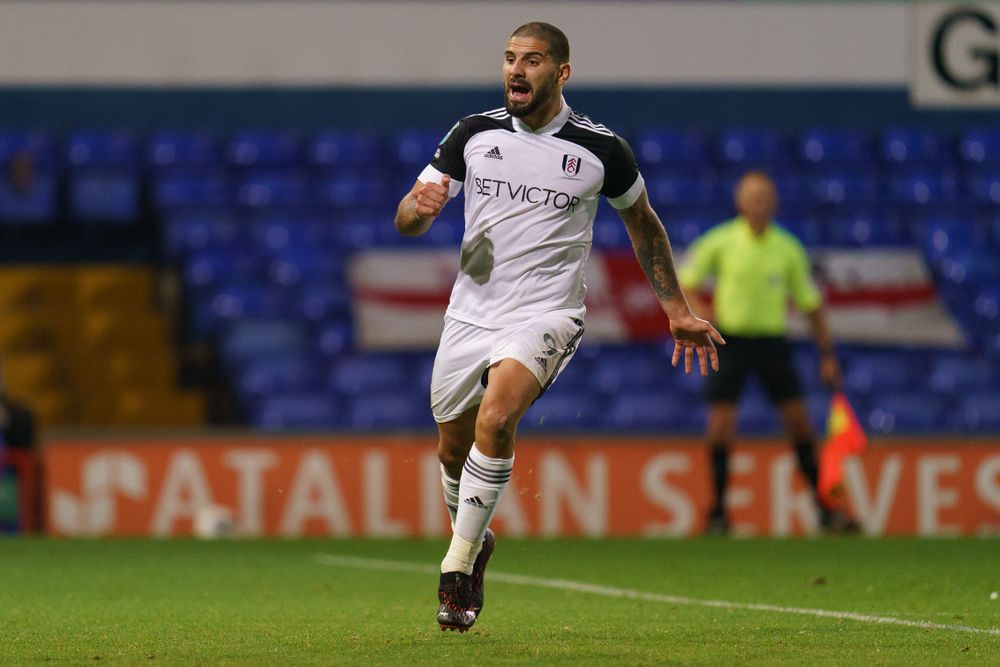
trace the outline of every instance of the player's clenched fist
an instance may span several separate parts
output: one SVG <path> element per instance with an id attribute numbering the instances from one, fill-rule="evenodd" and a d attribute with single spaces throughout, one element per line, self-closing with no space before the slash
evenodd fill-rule
<path id="1" fill-rule="evenodd" d="M 438 216 L 449 198 L 450 176 L 443 175 L 441 183 L 425 183 L 418 191 L 416 195 L 416 214 L 422 218 L 434 218 Z"/>

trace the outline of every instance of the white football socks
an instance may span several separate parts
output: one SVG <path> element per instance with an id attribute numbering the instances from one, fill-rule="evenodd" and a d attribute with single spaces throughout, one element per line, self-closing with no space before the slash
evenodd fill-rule
<path id="1" fill-rule="evenodd" d="M 476 557 L 481 549 L 484 535 L 510 478 L 514 459 L 503 459 L 487 457 L 473 444 L 464 466 L 459 486 L 459 501 L 454 526 L 454 531 L 450 547 L 441 565 L 441 573 L 458 571 L 471 574 Z"/>
<path id="2" fill-rule="evenodd" d="M 451 478 L 442 464 L 440 470 L 444 498 L 450 518 L 452 529 L 454 528 L 459 501 L 459 481 Z"/>

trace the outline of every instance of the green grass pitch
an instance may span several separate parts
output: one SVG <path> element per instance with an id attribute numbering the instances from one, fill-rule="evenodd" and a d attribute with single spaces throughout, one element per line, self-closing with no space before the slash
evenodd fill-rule
<path id="1" fill-rule="evenodd" d="M 501 537 L 487 576 L 486 609 L 476 626 L 467 635 L 437 630 L 434 567 L 446 548 L 445 540 L 263 540 L 257 541 L 0 539 L 0 664 L 353 664 L 458 665 L 849 664 L 1000 664 L 1000 600 L 991 600 L 991 592 L 1000 590 L 1000 541 L 836 538 L 773 540 L 692 539 L 688 540 L 518 540 Z M 853 613 L 848 617 L 817 616 L 813 610 Z"/>

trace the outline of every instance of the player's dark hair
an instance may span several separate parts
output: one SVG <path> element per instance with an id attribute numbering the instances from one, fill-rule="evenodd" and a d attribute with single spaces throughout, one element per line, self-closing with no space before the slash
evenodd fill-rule
<path id="1" fill-rule="evenodd" d="M 519 27 L 512 33 L 510 37 L 528 37 L 544 40 L 549 46 L 549 52 L 552 58 L 560 65 L 569 62 L 570 52 L 568 38 L 560 29 L 548 23 L 542 22 L 529 22 Z"/>

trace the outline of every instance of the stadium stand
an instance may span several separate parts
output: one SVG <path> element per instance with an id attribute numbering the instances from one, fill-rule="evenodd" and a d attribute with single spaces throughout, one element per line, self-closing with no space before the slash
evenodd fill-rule
<path id="1" fill-rule="evenodd" d="M 0 233 L 15 241 L 20 230 L 70 224 L 153 231 L 156 251 L 147 263 L 178 276 L 182 340 L 208 348 L 237 401 L 240 420 L 259 429 L 422 429 L 431 426 L 426 397 L 433 352 L 368 354 L 356 347 L 347 267 L 356 252 L 374 247 L 457 248 L 463 228 L 460 207 L 453 205 L 424 238 L 402 240 L 390 224 L 395 206 L 439 141 L 439 132 L 413 128 L 381 136 L 366 130 L 328 128 L 308 136 L 289 130 L 248 129 L 226 136 L 208 131 L 164 129 L 143 140 L 126 131 L 76 131 L 60 138 L 49 132 L 0 131 Z M 731 128 L 712 135 L 666 127 L 647 127 L 628 136 L 673 243 L 682 248 L 707 228 L 729 216 L 731 186 L 745 169 L 762 168 L 773 174 L 784 203 L 779 221 L 811 248 L 914 247 L 924 253 L 939 293 L 969 341 L 966 351 L 840 345 L 847 390 L 866 424 L 877 433 L 940 431 L 979 433 L 1000 431 L 1000 146 L 1000 128 L 980 127 L 953 134 L 927 128 L 897 126 L 874 132 L 817 126 L 793 133 L 757 128 Z M 0 283 L 0 349 L 7 357 L 10 380 L 49 423 L 189 423 L 205 419 L 204 398 L 178 388 L 178 359 L 168 319 L 150 307 L 152 268 L 39 268 L 5 267 Z M 700 379 L 662 371 L 669 363 L 664 343 L 611 347 L 586 343 L 566 373 L 527 415 L 526 430 L 698 431 L 701 427 Z M 628 249 L 631 244 L 614 211 L 602 204 L 593 230 L 596 249 Z M 758 387 L 741 407 L 741 428 L 765 433 L 778 427 Z M 810 347 L 797 349 L 812 413 L 819 421 L 825 408 Z"/>
<path id="2" fill-rule="evenodd" d="M 167 316 L 153 307 L 153 271 L 143 266 L 62 266 L 8 266 L 0 270 L 0 351 L 6 360 L 8 385 L 12 394 L 23 398 L 45 424 L 132 425 L 187 425 L 203 423 L 205 416 L 204 398 L 199 392 L 178 388 L 178 363 Z"/>

